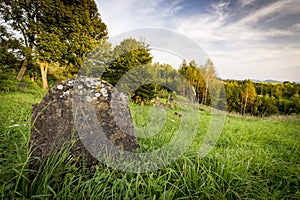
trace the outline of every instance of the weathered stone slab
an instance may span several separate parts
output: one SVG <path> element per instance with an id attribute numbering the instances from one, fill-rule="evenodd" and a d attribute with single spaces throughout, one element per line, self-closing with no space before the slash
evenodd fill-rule
<path id="1" fill-rule="evenodd" d="M 94 78 L 80 77 L 82 78 L 72 79 L 55 84 L 48 92 L 40 103 L 33 106 L 32 113 L 32 126 L 30 142 L 33 161 L 31 161 L 31 167 L 36 169 L 40 164 L 37 157 L 43 160 L 49 156 L 53 149 L 59 149 L 64 143 L 74 139 L 77 141 L 71 151 L 74 156 L 82 156 L 89 165 L 94 165 L 99 162 L 95 157 L 102 155 L 96 153 L 107 144 L 103 140 L 108 139 L 111 146 L 117 149 L 128 151 L 133 151 L 139 147 L 135 134 L 132 120 L 128 105 L 128 98 L 126 94 L 119 92 L 111 85 L 104 81 Z"/>

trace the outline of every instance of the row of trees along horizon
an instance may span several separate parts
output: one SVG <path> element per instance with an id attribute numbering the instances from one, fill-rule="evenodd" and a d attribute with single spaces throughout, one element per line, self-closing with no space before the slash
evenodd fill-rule
<path id="1" fill-rule="evenodd" d="M 47 90 L 49 81 L 62 80 L 78 76 L 78 71 L 85 74 L 97 75 L 111 84 L 116 85 L 122 76 L 126 74 L 123 85 L 128 91 L 132 91 L 131 98 L 138 102 L 149 103 L 154 97 L 168 98 L 176 93 L 183 95 L 190 95 L 189 87 L 193 89 L 193 93 L 200 104 L 209 106 L 213 105 L 210 93 L 211 89 L 221 91 L 219 82 L 225 86 L 225 93 L 220 93 L 217 98 L 226 98 L 227 111 L 244 115 L 248 114 L 256 116 L 267 116 L 275 114 L 300 114 L 300 84 L 287 82 L 281 83 L 273 83 L 253 82 L 249 80 L 240 81 L 236 80 L 222 80 L 217 78 L 213 63 L 210 59 L 203 65 L 199 65 L 193 60 L 188 62 L 184 59 L 178 70 L 167 64 L 153 63 L 149 46 L 143 41 L 138 41 L 132 38 L 125 39 L 119 44 L 114 47 L 107 41 L 107 27 L 102 21 L 94 0 L 59 0 L 2 0 L 0 6 L 1 23 L 0 28 L 0 90 L 8 90 L 10 80 L 15 79 L 19 80 L 29 79 L 34 82 L 41 82 L 42 88 Z M 92 60 L 100 60 L 102 64 L 91 65 L 83 64 L 88 56 Z M 138 80 L 140 87 L 133 88 Z"/>

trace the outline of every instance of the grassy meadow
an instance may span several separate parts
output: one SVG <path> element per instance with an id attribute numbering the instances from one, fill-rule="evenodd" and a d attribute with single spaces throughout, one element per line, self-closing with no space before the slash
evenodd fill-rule
<path id="1" fill-rule="evenodd" d="M 29 170 L 27 166 L 29 155 L 28 146 L 31 125 L 30 121 L 32 104 L 39 102 L 45 93 L 36 86 L 31 86 L 27 88 L 0 92 L 0 199 L 300 199 L 300 116 L 278 116 L 267 118 L 244 117 L 228 114 L 226 118 L 224 127 L 218 142 L 208 156 L 202 158 L 198 156 L 198 150 L 210 123 L 211 115 L 207 108 L 201 106 L 199 126 L 197 134 L 191 145 L 186 152 L 173 163 L 164 168 L 157 171 L 145 173 L 127 173 L 108 168 L 97 166 L 92 172 L 84 166 L 78 167 L 75 159 L 70 154 L 67 147 L 51 157 L 43 167 L 38 171 L 36 176 L 33 180 L 29 180 Z M 180 122 L 180 118 L 174 115 L 174 110 L 168 109 L 165 114 L 167 118 L 166 122 L 160 133 L 148 138 L 143 138 L 139 140 L 141 147 L 140 151 L 147 152 L 159 148 L 170 140 Z M 143 126 L 148 124 L 150 106 L 143 107 L 130 103 L 130 107 L 135 124 Z"/>

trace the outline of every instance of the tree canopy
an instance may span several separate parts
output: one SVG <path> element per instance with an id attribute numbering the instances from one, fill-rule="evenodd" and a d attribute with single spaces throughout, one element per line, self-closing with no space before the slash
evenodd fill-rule
<path id="1" fill-rule="evenodd" d="M 89 52 L 91 52 L 98 42 L 106 37 L 107 33 L 106 26 L 102 21 L 99 14 L 96 3 L 92 0 L 7 0 L 3 0 L 0 5 L 0 13 L 3 20 L 15 31 L 19 32 L 22 37 L 23 45 L 22 51 L 25 58 L 18 77 L 19 81 L 25 72 L 27 67 L 27 61 L 33 57 L 40 66 L 43 82 L 43 87 L 47 88 L 47 66 L 52 62 L 58 62 L 62 65 L 67 65 L 69 70 L 74 73 L 77 73 L 78 69 Z"/>
<path id="2" fill-rule="evenodd" d="M 7 65 L 14 65 L 19 62 L 18 61 L 20 56 L 19 48 L 20 50 L 20 41 L 14 38 L 13 38 L 12 34 L 11 34 L 6 30 L 5 26 L 1 25 L 0 26 L 0 66 Z"/>
<path id="3" fill-rule="evenodd" d="M 149 54 L 150 49 L 148 47 L 144 42 L 140 41 L 136 41 L 136 40 L 132 38 L 127 38 L 129 39 L 124 39 L 121 43 L 114 48 L 114 58 L 109 68 L 107 68 L 102 77 L 103 79 L 107 81 L 113 85 L 115 85 L 122 76 L 127 72 L 136 67 L 151 64 L 152 60 L 152 57 L 150 53 Z"/>

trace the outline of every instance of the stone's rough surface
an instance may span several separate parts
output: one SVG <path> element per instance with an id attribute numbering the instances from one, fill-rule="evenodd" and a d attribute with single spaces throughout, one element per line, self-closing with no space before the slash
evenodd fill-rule
<path id="1" fill-rule="evenodd" d="M 89 126 L 88 123 L 74 121 L 74 112 L 79 112 L 84 113 L 82 119 L 93 121 L 97 121 L 97 126 L 101 127 L 107 139 L 118 149 L 123 149 L 127 151 L 133 151 L 139 147 L 134 131 L 134 127 L 128 106 L 128 97 L 123 93 L 119 92 L 109 84 L 99 79 L 93 78 L 81 77 L 76 79 L 72 79 L 58 83 L 50 89 L 41 102 L 33 106 L 32 113 L 32 120 L 33 126 L 31 132 L 30 142 L 32 155 L 31 168 L 37 168 L 40 164 L 38 160 L 33 158 L 41 158 L 42 161 L 49 156 L 53 149 L 59 149 L 65 143 L 73 139 L 76 141 L 71 150 L 73 155 L 83 157 L 90 166 L 95 165 L 99 161 L 94 157 L 96 152 L 91 152 L 94 144 L 96 145 L 95 149 L 104 148 L 99 146 L 97 139 L 93 140 L 93 136 L 97 137 L 98 131 L 94 128 L 84 130 L 90 130 L 88 133 L 91 146 L 86 149 L 86 142 L 82 142 L 82 134 L 77 131 L 76 127 L 80 126 Z M 89 112 L 83 112 L 85 108 Z M 88 113 L 95 113 L 93 116 Z M 72 103 L 76 100 L 76 104 Z"/>

